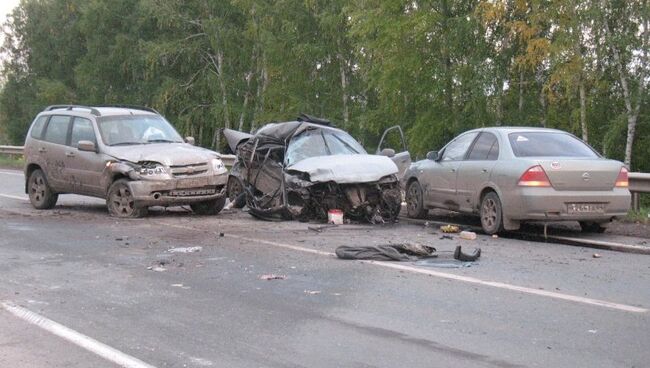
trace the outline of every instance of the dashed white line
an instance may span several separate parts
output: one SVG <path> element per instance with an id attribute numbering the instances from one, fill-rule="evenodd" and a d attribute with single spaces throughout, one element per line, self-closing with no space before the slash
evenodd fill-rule
<path id="1" fill-rule="evenodd" d="M 96 340 L 40 315 L 10 302 L 6 301 L 0 304 L 1 307 L 10 313 L 19 318 L 42 329 L 62 338 L 109 361 L 126 368 L 156 368 L 153 366 Z"/>
<path id="2" fill-rule="evenodd" d="M 514 291 L 573 302 L 635 313 L 646 313 L 649 309 L 624 304 L 560 293 L 515 285 L 494 281 L 484 280 L 476 278 L 449 273 L 435 271 L 392 262 L 368 261 L 359 261 L 357 262 L 388 268 L 420 274 L 451 280 Z M 336 257 L 334 253 L 307 248 L 278 242 L 257 239 L 231 234 L 224 234 L 224 236 L 253 243 L 263 244 L 291 250 L 331 257 Z M 179 228 L 187 230 L 196 230 L 194 227 L 165 223 L 167 226 Z"/>
<path id="3" fill-rule="evenodd" d="M 14 176 L 18 176 L 22 177 L 25 175 L 22 172 L 18 171 L 13 172 L 11 171 L 0 171 L 0 174 L 10 175 Z"/>
<path id="4" fill-rule="evenodd" d="M 29 201 L 29 198 L 21 196 L 17 196 L 4 194 L 0 194 L 0 197 L 2 197 L 19 200 L 25 201 Z"/>

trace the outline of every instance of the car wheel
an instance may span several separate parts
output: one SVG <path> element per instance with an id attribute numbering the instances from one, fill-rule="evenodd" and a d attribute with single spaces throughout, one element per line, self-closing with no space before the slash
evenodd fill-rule
<path id="1" fill-rule="evenodd" d="M 428 212 L 423 203 L 423 192 L 421 186 L 417 180 L 410 183 L 407 189 L 406 196 L 407 212 L 407 216 L 411 218 L 423 218 Z"/>
<path id="2" fill-rule="evenodd" d="M 242 181 L 238 178 L 234 176 L 230 176 L 228 180 L 227 187 L 227 196 L 230 202 L 233 203 L 232 207 L 237 208 L 243 208 L 246 204 L 246 200 L 244 195 L 241 195 L 244 193 L 244 189 Z"/>
<path id="3" fill-rule="evenodd" d="M 226 197 L 225 196 L 212 200 L 201 202 L 191 204 L 190 206 L 194 213 L 201 215 L 215 215 L 219 213 L 223 209 L 225 205 Z"/>
<path id="4" fill-rule="evenodd" d="M 606 231 L 606 227 L 601 224 L 602 223 L 592 222 L 580 222 L 580 227 L 581 225 L 582 232 L 593 233 L 603 233 Z"/>
<path id="5" fill-rule="evenodd" d="M 58 195 L 52 191 L 42 170 L 36 168 L 30 175 L 28 181 L 28 193 L 31 204 L 38 209 L 50 209 L 54 207 L 58 199 Z"/>
<path id="6" fill-rule="evenodd" d="M 109 212 L 112 216 L 126 218 L 135 218 L 145 216 L 147 213 L 147 209 L 136 207 L 134 196 L 128 185 L 128 180 L 124 179 L 118 179 L 109 188 L 106 201 Z"/>
<path id="7" fill-rule="evenodd" d="M 482 198 L 480 209 L 480 218 L 483 231 L 487 234 L 492 235 L 503 231 L 503 219 L 502 206 L 498 195 L 494 192 L 489 192 Z"/>

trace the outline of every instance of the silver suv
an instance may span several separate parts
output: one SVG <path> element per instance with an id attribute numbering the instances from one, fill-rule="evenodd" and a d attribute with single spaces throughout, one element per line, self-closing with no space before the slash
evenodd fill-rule
<path id="1" fill-rule="evenodd" d="M 38 209 L 48 209 L 55 206 L 59 194 L 72 193 L 104 198 L 111 215 L 119 217 L 138 217 L 146 215 L 148 206 L 190 205 L 194 212 L 205 215 L 219 213 L 225 204 L 225 186 L 227 179 L 227 170 L 217 152 L 194 146 L 192 137 L 182 138 L 170 124 L 158 113 L 151 108 L 126 106 L 94 107 L 70 105 L 55 105 L 47 108 L 37 115 L 27 135 L 25 146 L 25 189 L 33 206 Z"/>

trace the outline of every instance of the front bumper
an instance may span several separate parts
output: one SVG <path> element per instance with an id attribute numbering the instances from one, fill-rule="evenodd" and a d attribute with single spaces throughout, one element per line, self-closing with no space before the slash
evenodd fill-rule
<path id="1" fill-rule="evenodd" d="M 219 174 L 221 175 L 204 176 L 200 176 L 189 178 L 175 178 L 163 180 L 138 180 L 129 182 L 129 186 L 134 198 L 137 207 L 160 206 L 182 205 L 212 200 L 220 198 L 224 196 L 226 191 L 227 174 Z"/>
<path id="2" fill-rule="evenodd" d="M 509 195 L 504 206 L 504 216 L 512 220 L 561 221 L 565 220 L 605 222 L 617 217 L 621 217 L 627 215 L 631 202 L 631 196 L 629 190 L 625 188 L 615 188 L 609 191 L 558 191 L 552 188 L 519 188 Z M 596 212 L 570 213 L 569 206 L 576 203 L 583 204 L 602 204 L 604 210 Z"/>

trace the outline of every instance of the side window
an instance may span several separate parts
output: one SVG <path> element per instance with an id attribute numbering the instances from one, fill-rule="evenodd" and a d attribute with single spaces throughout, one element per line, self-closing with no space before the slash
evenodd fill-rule
<path id="1" fill-rule="evenodd" d="M 41 139 L 43 131 L 43 129 L 47 120 L 47 116 L 39 116 L 41 117 L 37 118 L 33 124 L 30 135 L 32 136 L 30 137 L 37 139 Z"/>
<path id="2" fill-rule="evenodd" d="M 78 147 L 78 142 L 83 140 L 92 142 L 96 144 L 95 133 L 93 129 L 92 123 L 90 120 L 83 118 L 75 117 L 73 123 L 71 134 L 71 138 L 70 145 L 74 147 Z"/>
<path id="3" fill-rule="evenodd" d="M 50 119 L 46 129 L 44 139 L 49 142 L 52 143 L 65 145 L 66 143 L 70 120 L 70 116 L 52 116 Z"/>
<path id="4" fill-rule="evenodd" d="M 474 144 L 468 156 L 468 160 L 496 160 L 498 157 L 498 153 L 499 149 L 497 137 L 491 133 L 482 132 Z"/>
<path id="5" fill-rule="evenodd" d="M 445 149 L 443 153 L 442 161 L 456 161 L 463 160 L 466 153 L 471 144 L 478 134 L 478 132 L 473 132 L 471 133 L 463 134 L 451 142 Z"/>

